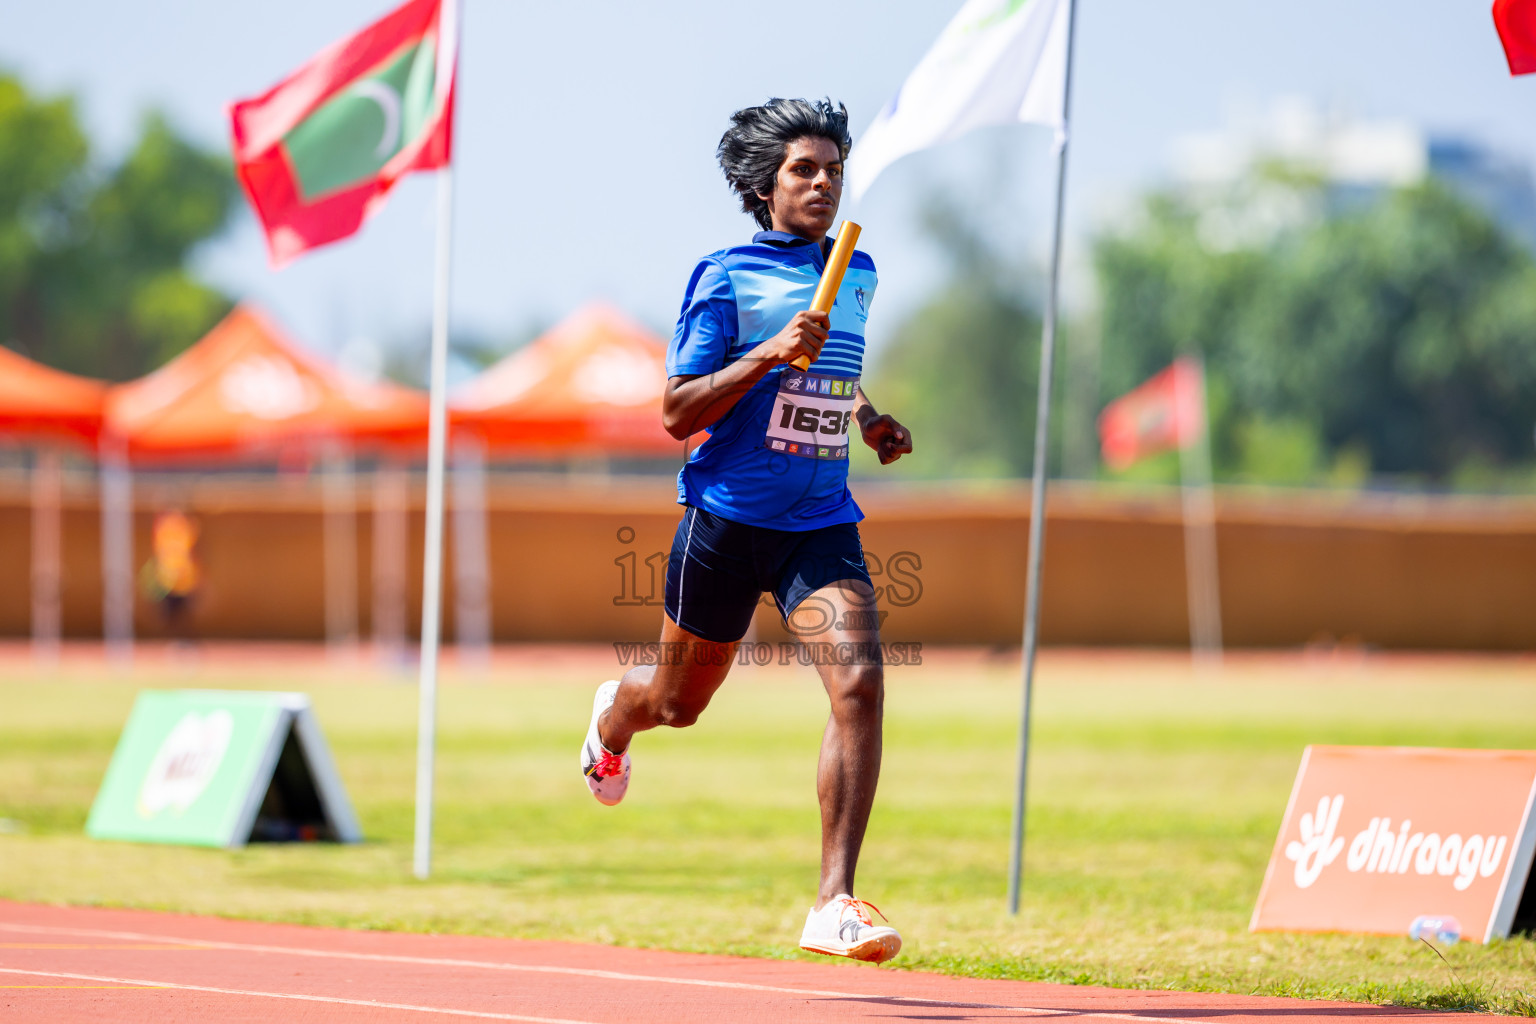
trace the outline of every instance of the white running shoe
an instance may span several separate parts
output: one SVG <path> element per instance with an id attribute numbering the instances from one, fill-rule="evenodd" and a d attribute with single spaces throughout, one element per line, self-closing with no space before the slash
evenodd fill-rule
<path id="1" fill-rule="evenodd" d="M 843 894 L 833 898 L 820 910 L 811 909 L 800 941 L 800 948 L 807 951 L 877 963 L 891 960 L 901 951 L 902 939 L 893 927 L 874 925 L 866 907 L 880 911 L 872 905 Z"/>
<path id="2" fill-rule="evenodd" d="M 602 745 L 598 728 L 599 717 L 614 703 L 619 686 L 619 680 L 609 680 L 601 685 L 596 692 L 589 730 L 581 750 L 580 764 L 589 789 L 600 803 L 611 806 L 620 802 L 627 791 L 631 769 L 631 760 L 628 753 L 614 754 Z"/>

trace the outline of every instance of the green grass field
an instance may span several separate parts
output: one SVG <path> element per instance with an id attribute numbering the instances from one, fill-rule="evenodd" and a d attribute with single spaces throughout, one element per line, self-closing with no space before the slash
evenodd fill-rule
<path id="1" fill-rule="evenodd" d="M 587 665 L 552 660 L 488 677 L 450 676 L 442 694 L 436 875 L 425 884 L 410 877 L 416 693 L 409 680 L 309 666 L 140 668 L 129 680 L 79 665 L 43 674 L 12 657 L 0 696 L 0 897 L 22 900 L 140 907 L 351 927 L 474 933 L 789 957 L 815 887 L 818 843 L 813 767 L 826 705 L 810 669 L 751 669 L 735 675 L 697 727 L 637 740 L 634 783 L 623 807 L 605 810 L 589 798 L 574 768 L 594 684 L 613 660 L 595 653 Z M 1174 655 L 1046 655 L 1039 676 L 1023 913 L 1010 919 L 1004 906 L 1018 708 L 1017 665 L 951 657 L 890 673 L 884 774 L 859 876 L 860 895 L 881 905 L 907 938 L 898 967 L 973 975 L 1128 986 L 1325 997 L 1536 1015 L 1536 940 L 1457 945 L 1445 951 L 1455 974 L 1426 946 L 1403 938 L 1248 933 L 1247 924 L 1303 746 L 1310 742 L 1516 747 L 1536 745 L 1536 673 L 1530 660 L 1235 658 L 1220 677 L 1196 677 Z M 309 691 L 369 838 L 363 846 L 260 846 L 233 852 L 94 842 L 82 836 L 83 822 L 137 688 L 149 686 L 269 687 Z"/>

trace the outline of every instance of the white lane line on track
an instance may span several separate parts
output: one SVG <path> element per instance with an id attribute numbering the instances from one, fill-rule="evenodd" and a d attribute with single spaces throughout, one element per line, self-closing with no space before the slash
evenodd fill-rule
<path id="1" fill-rule="evenodd" d="M 1116 1018 L 1165 1024 L 1209 1024 L 1179 1018 L 1130 1015 L 1091 1011 L 1079 1011 L 940 1000 L 922 997 L 797 988 L 740 982 L 644 975 L 587 968 L 370 953 L 161 937 L 165 941 L 198 945 L 209 949 L 440 967 L 455 967 L 514 972 L 551 974 L 630 982 L 665 984 L 852 1000 L 885 1001 L 940 1008 L 1001 1010 L 1027 1016 L 1084 1016 Z M 142 938 L 148 933 L 124 932 L 49 926 L 0 923 L 0 930 L 40 932 L 126 939 Z"/>
<path id="2" fill-rule="evenodd" d="M 37 925 L 0 923 L 0 930 L 181 943 L 213 949 L 388 963 L 562 975 L 632 982 L 678 985 L 853 1000 L 877 1000 L 940 1008 L 1003 1010 L 1025 1016 L 1087 1017 L 1160 1024 L 1209 1024 L 1209 1019 L 1194 1020 L 1171 1016 L 1102 1010 L 1033 1007 L 973 1002 L 958 1002 L 920 997 L 799 988 L 739 982 L 633 974 L 600 969 L 344 951 L 228 942 L 143 933 Z M 1244 1009 L 1213 1008 L 1222 1016 L 1243 1016 Z M 1329 1008 L 1317 1007 L 1321 1014 Z"/>
<path id="3" fill-rule="evenodd" d="M 542 1024 L 594 1024 L 590 1022 L 492 1012 L 466 1010 L 327 996 L 237 989 L 73 973 L 19 969 L 0 967 L 0 973 L 99 982 L 158 990 L 174 989 L 237 996 L 285 999 L 357 1006 L 379 1009 L 388 1009 Z"/>

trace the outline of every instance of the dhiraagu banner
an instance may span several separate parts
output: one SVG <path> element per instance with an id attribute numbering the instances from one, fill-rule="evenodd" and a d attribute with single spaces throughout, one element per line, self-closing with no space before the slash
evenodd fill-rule
<path id="1" fill-rule="evenodd" d="M 1314 745 L 1305 750 L 1253 917 L 1250 930 L 1336 931 L 1418 935 L 1422 930 L 1484 942 L 1535 926 L 1531 868 L 1536 844 L 1536 751 Z"/>
<path id="2" fill-rule="evenodd" d="M 285 805 L 310 804 L 326 822 L 317 838 L 355 838 L 356 824 L 304 694 L 184 690 L 142 692 L 136 700 L 87 821 L 86 832 L 96 838 L 226 847 L 242 845 L 250 839 L 259 814 L 284 815 Z M 286 780 L 286 794 L 278 781 Z"/>

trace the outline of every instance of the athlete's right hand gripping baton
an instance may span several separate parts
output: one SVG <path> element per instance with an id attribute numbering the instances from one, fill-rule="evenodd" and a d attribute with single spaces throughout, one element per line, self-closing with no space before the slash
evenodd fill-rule
<path id="1" fill-rule="evenodd" d="M 810 306 L 810 310 L 827 313 L 831 311 L 861 231 L 860 224 L 845 220 L 830 253 Z M 792 361 L 792 365 L 803 370 L 808 368 L 811 361 L 809 356 L 802 356 Z"/>

